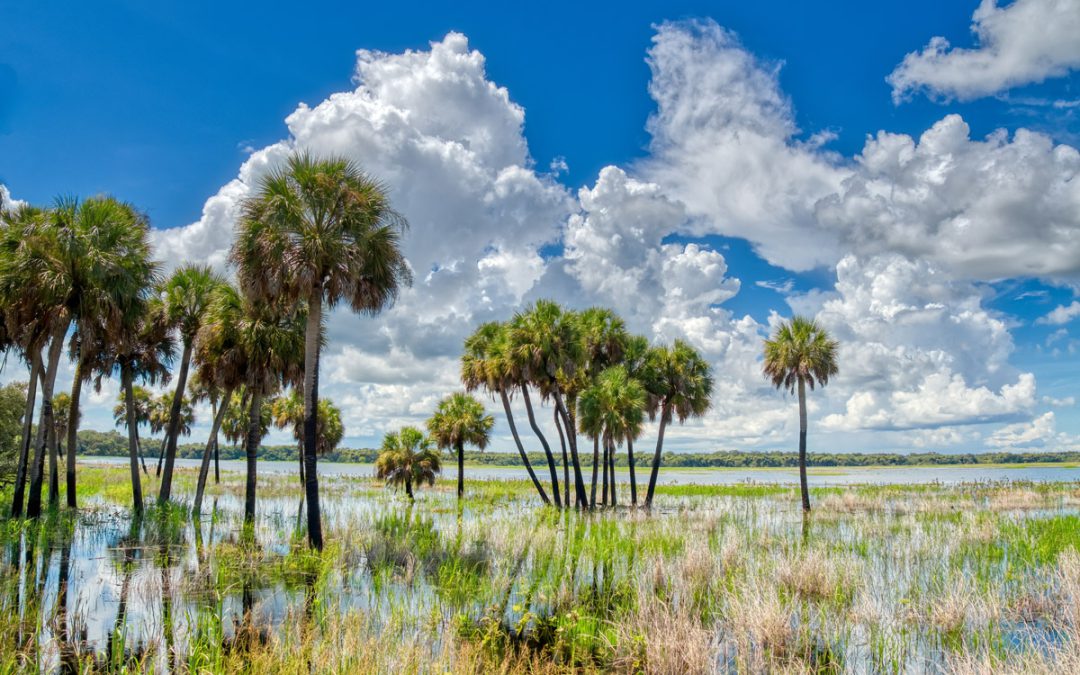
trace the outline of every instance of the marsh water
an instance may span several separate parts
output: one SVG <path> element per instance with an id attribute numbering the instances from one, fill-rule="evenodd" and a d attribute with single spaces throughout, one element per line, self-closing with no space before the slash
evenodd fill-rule
<path id="1" fill-rule="evenodd" d="M 234 492 L 209 496 L 203 517 L 193 521 L 178 512 L 150 513 L 136 520 L 125 506 L 94 496 L 75 519 L 58 518 L 38 524 L 9 524 L 2 542 L 4 615 L 17 618 L 17 643 L 34 657 L 29 669 L 58 670 L 64 662 L 92 655 L 104 668 L 131 661 L 163 671 L 184 670 L 183 661 L 201 645 L 236 648 L 242 628 L 259 639 L 306 631 L 332 613 L 361 611 L 375 632 L 410 640 L 430 621 L 436 638 L 424 647 L 438 655 L 462 618 L 472 620 L 495 613 L 509 625 L 541 621 L 567 608 L 558 603 L 598 597 L 653 571 L 646 552 L 682 551 L 689 543 L 673 543 L 687 527 L 710 522 L 709 540 L 749 541 L 763 533 L 777 541 L 806 542 L 808 535 L 835 547 L 865 546 L 867 571 L 883 588 L 869 590 L 883 612 L 897 611 L 912 587 L 924 592 L 940 583 L 941 571 L 931 556 L 898 567 L 878 532 L 889 532 L 887 520 L 905 513 L 888 506 L 857 528 L 841 519 L 820 521 L 809 533 L 789 495 L 659 499 L 659 510 L 647 518 L 625 512 L 596 517 L 539 509 L 533 494 L 498 493 L 497 479 L 522 478 L 524 472 L 501 468 L 469 468 L 468 477 L 494 479 L 492 496 L 456 506 L 451 492 L 426 492 L 415 505 L 371 486 L 369 465 L 323 464 L 324 519 L 335 549 L 324 561 L 306 553 L 298 528 L 302 513 L 291 462 L 261 462 L 259 514 L 251 541 L 241 527 L 242 502 Z M 846 471 L 812 476 L 812 484 L 956 482 L 973 485 L 989 480 L 1070 481 L 1080 478 L 1080 470 L 1064 468 L 902 468 Z M 662 483 L 791 483 L 794 471 L 667 471 L 661 472 Z M 842 642 L 830 647 L 848 670 L 874 670 L 875 650 L 865 632 L 854 626 Z M 909 644 L 901 651 L 901 666 L 934 671 L 944 661 L 937 641 L 902 632 Z M 1010 520 L 1077 514 L 1074 504 L 1059 499 L 1050 509 L 1008 512 Z M 1019 643 L 1042 629 L 1036 623 L 1003 628 L 997 638 Z M 950 537 L 928 526 L 944 556 L 950 556 Z M 1011 575 L 1007 555 L 988 574 L 1003 579 Z M 735 670 L 732 654 L 721 650 L 717 670 Z M 242 467 L 241 462 L 221 462 L 225 472 Z M 241 474 L 225 474 L 226 483 L 241 481 Z M 118 466 L 114 480 L 126 480 Z M 111 464 L 95 459 L 86 466 Z"/>
<path id="2" fill-rule="evenodd" d="M 1043 482 L 1080 481 L 1080 467 L 1058 466 L 1031 466 L 1011 467 L 970 465 L 966 466 L 836 467 L 809 468 L 808 483 L 812 486 L 835 486 L 865 484 L 895 485 L 933 483 L 955 484 L 968 482 L 1031 481 Z M 763 469 L 741 468 L 698 468 L 690 469 L 664 468 L 659 474 L 657 483 L 668 485 L 690 484 L 709 485 L 729 485 L 748 482 L 771 484 L 798 484 L 798 470 L 793 468 Z M 528 475 L 523 467 L 466 466 L 466 477 L 478 480 L 528 480 Z M 374 464 L 338 463 L 322 462 L 319 466 L 320 476 L 371 477 L 374 473 Z M 296 474 L 298 464 L 287 461 L 259 461 L 259 473 L 280 474 Z M 90 464 L 96 463 L 127 466 L 128 459 L 117 457 L 95 457 L 80 461 Z M 224 460 L 220 462 L 221 470 L 244 472 L 246 468 L 245 460 Z M 456 465 L 449 461 L 442 471 L 444 480 L 456 479 Z M 177 466 L 197 469 L 200 461 L 192 459 L 176 459 Z M 638 466 L 638 480 L 648 480 L 648 466 Z M 628 469 L 620 466 L 616 473 L 628 481 Z"/>

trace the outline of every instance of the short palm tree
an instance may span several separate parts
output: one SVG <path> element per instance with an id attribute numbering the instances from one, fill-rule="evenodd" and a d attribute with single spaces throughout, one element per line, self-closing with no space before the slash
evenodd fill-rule
<path id="1" fill-rule="evenodd" d="M 605 485 L 611 484 L 611 503 L 615 505 L 614 454 L 617 445 L 640 436 L 643 427 L 646 403 L 646 393 L 642 384 L 629 376 L 626 367 L 620 365 L 610 367 L 601 372 L 592 385 L 582 393 L 579 402 L 579 424 L 582 432 L 592 437 L 600 439 L 604 447 L 604 467 Z M 636 481 L 632 481 L 632 503 L 636 505 Z M 633 478 L 633 466 L 630 474 Z"/>
<path id="2" fill-rule="evenodd" d="M 649 482 L 644 504 L 646 508 L 651 507 L 662 456 L 663 443 L 666 428 L 674 418 L 681 423 L 691 417 L 701 417 L 709 410 L 713 384 L 710 365 L 690 345 L 680 340 L 676 340 L 671 348 L 655 347 L 650 350 L 643 376 L 647 394 L 647 406 L 650 418 L 655 419 L 658 415 L 660 420 L 656 447 L 652 462 Z"/>
<path id="3" fill-rule="evenodd" d="M 464 447 L 469 444 L 482 450 L 486 448 L 490 440 L 490 433 L 494 423 L 494 418 L 485 412 L 483 404 L 471 395 L 459 392 L 447 396 L 438 403 L 435 413 L 427 420 L 427 427 L 430 435 L 440 449 L 452 449 L 456 451 L 458 463 L 457 492 L 458 499 L 462 499 L 464 492 Z"/>
<path id="4" fill-rule="evenodd" d="M 764 341 L 763 375 L 778 389 L 782 388 L 798 395 L 800 427 L 799 444 L 799 461 L 802 504 L 804 512 L 811 511 L 806 470 L 806 440 L 807 430 L 806 385 L 812 390 L 816 385 L 825 386 L 832 376 L 838 373 L 837 356 L 838 342 L 830 337 L 827 331 L 811 319 L 795 316 L 789 321 L 781 323 L 774 332 L 771 339 Z"/>
<path id="5" fill-rule="evenodd" d="M 162 477 L 158 498 L 158 502 L 163 504 L 170 499 L 174 466 L 178 439 L 181 431 L 185 394 L 195 337 L 201 325 L 207 310 L 217 290 L 225 281 L 208 266 L 189 264 L 176 269 L 161 287 L 160 291 L 169 323 L 177 328 L 182 346 L 182 352 L 176 382 L 176 387 L 170 402 L 161 453 L 164 457 L 164 469 L 159 455 L 158 472 Z"/>
<path id="6" fill-rule="evenodd" d="M 341 158 L 319 159 L 305 153 L 292 155 L 284 166 L 266 173 L 256 192 L 245 204 L 229 259 L 237 266 L 239 282 L 245 294 L 259 301 L 280 300 L 307 305 L 304 358 L 304 453 L 309 542 L 318 550 L 323 546 L 317 472 L 317 434 L 319 353 L 323 337 L 323 309 L 345 301 L 354 312 L 374 315 L 392 303 L 403 286 L 411 283 L 411 271 L 400 249 L 400 238 L 408 224 L 392 209 L 386 188 L 349 161 Z"/>
<path id="7" fill-rule="evenodd" d="M 390 485 L 397 486 L 403 485 L 409 499 L 414 501 L 413 484 L 419 486 L 423 484 L 434 485 L 435 479 L 441 471 L 440 455 L 433 449 L 431 441 L 417 428 L 408 426 L 397 432 L 387 433 L 384 437 L 380 453 L 375 464 L 375 476 Z"/>
<path id="8" fill-rule="evenodd" d="M 301 485 L 304 485 L 303 436 L 303 425 L 304 413 L 302 393 L 297 388 L 291 388 L 288 394 L 276 397 L 270 407 L 273 424 L 280 429 L 290 429 L 298 446 Z M 320 457 L 334 451 L 344 437 L 344 427 L 342 423 L 340 411 L 330 399 L 322 398 L 319 402 L 317 441 L 317 452 Z"/>

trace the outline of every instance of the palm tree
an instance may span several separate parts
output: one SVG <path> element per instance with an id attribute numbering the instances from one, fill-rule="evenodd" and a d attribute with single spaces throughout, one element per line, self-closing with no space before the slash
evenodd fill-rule
<path id="1" fill-rule="evenodd" d="M 264 400 L 286 384 L 297 385 L 301 379 L 305 317 L 302 312 L 285 310 L 271 303 L 254 301 L 230 285 L 222 285 L 217 290 L 205 328 L 199 335 L 200 349 L 217 354 L 217 358 L 230 364 L 217 375 L 221 387 L 226 390 L 235 390 L 242 386 L 247 405 L 247 423 L 245 435 L 245 451 L 247 462 L 245 498 L 245 523 L 253 523 L 255 515 L 257 475 L 257 455 L 260 443 L 269 423 L 270 406 L 264 404 Z M 208 450 L 203 457 L 203 465 L 208 464 Z"/>
<path id="2" fill-rule="evenodd" d="M 639 335 L 632 335 L 627 338 L 621 364 L 625 367 L 629 378 L 641 383 L 646 374 L 647 362 L 650 352 L 648 339 Z M 632 505 L 637 506 L 637 500 L 636 470 L 633 443 L 641 434 L 643 426 L 634 433 L 627 433 L 625 440 L 627 449 L 631 488 L 631 495 Z"/>
<path id="3" fill-rule="evenodd" d="M 574 476 L 576 505 L 588 508 L 589 501 L 581 471 L 576 440 L 575 426 L 563 396 L 567 385 L 577 374 L 583 360 L 583 343 L 578 334 L 578 327 L 572 313 L 564 312 L 554 301 L 540 300 L 524 312 L 515 315 L 510 328 L 511 345 L 525 381 L 537 387 L 543 398 L 554 398 L 556 419 L 560 420 L 569 444 Z"/>
<path id="4" fill-rule="evenodd" d="M 212 382 L 212 374 L 200 376 L 201 368 L 197 370 L 188 388 L 193 402 L 198 403 L 205 401 L 209 402 L 211 409 L 211 418 L 212 422 L 217 419 L 222 391 Z M 210 436 L 215 466 L 215 484 L 220 483 L 219 449 L 218 442 L 219 430 L 214 430 Z M 197 351 L 192 356 L 198 369 Z M 205 381 L 209 378 L 210 382 Z"/>
<path id="5" fill-rule="evenodd" d="M 494 424 L 494 418 L 490 415 L 486 414 L 482 403 L 471 395 L 459 392 L 447 396 L 438 403 L 435 413 L 427 420 L 427 428 L 432 438 L 440 449 L 456 449 L 458 464 L 457 496 L 459 500 L 464 496 L 464 445 L 473 445 L 482 450 L 486 448 L 490 439 L 490 432 Z"/>
<path id="6" fill-rule="evenodd" d="M 579 423 L 582 432 L 602 441 L 605 451 L 604 474 L 606 483 L 610 471 L 611 503 L 615 505 L 614 453 L 619 443 L 630 441 L 640 435 L 643 427 L 646 402 L 646 394 L 643 384 L 629 376 L 626 367 L 620 365 L 610 367 L 601 372 L 593 385 L 584 391 L 579 400 Z M 632 482 L 632 503 L 636 505 L 636 485 Z"/>
<path id="7" fill-rule="evenodd" d="M 517 386 L 525 386 L 512 358 L 507 332 L 504 326 L 494 321 L 482 325 L 465 341 L 465 353 L 462 357 L 461 379 L 469 393 L 483 386 L 493 396 L 499 395 L 515 443 L 528 474 L 544 503 L 551 503 L 533 468 L 519 436 L 510 405 L 509 393 Z M 561 506 L 558 491 L 557 475 L 552 455 L 545 439 L 541 436 L 549 462 L 555 492 L 556 506 Z"/>
<path id="8" fill-rule="evenodd" d="M 73 199 L 59 200 L 52 213 L 60 233 L 62 257 L 69 286 L 65 304 L 75 326 L 70 348 L 75 370 L 72 382 L 70 423 L 66 430 L 67 448 L 76 448 L 79 423 L 82 385 L 94 375 L 94 367 L 100 367 L 100 352 L 108 334 L 120 330 L 126 304 L 145 290 L 155 272 L 151 257 L 148 221 L 130 205 L 110 197 L 95 197 L 81 201 Z M 66 501 L 70 508 L 76 508 L 76 467 L 74 453 L 68 453 L 66 465 Z"/>
<path id="9" fill-rule="evenodd" d="M 301 485 L 304 484 L 303 435 L 304 411 L 302 393 L 293 387 L 288 394 L 276 397 L 271 406 L 271 415 L 273 423 L 279 429 L 290 429 L 298 445 L 298 453 Z M 340 412 L 330 399 L 320 399 L 319 404 L 317 439 L 317 452 L 320 457 L 334 451 L 345 435 Z"/>
<path id="10" fill-rule="evenodd" d="M 162 477 L 158 498 L 158 503 L 163 504 L 170 499 L 173 472 L 184 402 L 184 397 L 194 340 L 217 288 L 225 281 L 207 265 L 185 265 L 174 271 L 160 290 L 169 322 L 177 328 L 183 347 L 176 384 L 169 411 L 164 443 L 161 450 L 164 455 L 164 471 L 159 457 L 158 472 Z"/>
<path id="11" fill-rule="evenodd" d="M 395 433 L 391 432 L 386 434 L 383 440 L 380 454 L 375 462 L 375 474 L 378 479 L 385 480 L 388 485 L 404 485 L 406 493 L 411 502 L 415 499 L 412 488 L 414 483 L 418 486 L 424 484 L 433 485 L 437 476 L 441 471 L 440 456 L 432 448 L 432 443 L 418 428 L 407 426 Z"/>
<path id="12" fill-rule="evenodd" d="M 644 504 L 647 509 L 651 506 L 661 461 L 664 436 L 666 428 L 675 417 L 682 424 L 687 418 L 703 416 L 710 406 L 713 382 L 709 364 L 689 344 L 676 339 L 671 349 L 662 347 L 650 349 L 645 370 L 645 384 L 647 392 L 647 402 L 650 419 L 660 418 L 657 443 L 651 467 L 650 479 Z"/>
<path id="13" fill-rule="evenodd" d="M 570 379 L 567 389 L 567 402 L 570 410 L 576 412 L 578 395 L 587 387 L 591 385 L 596 376 L 606 368 L 620 361 L 628 336 L 624 322 L 611 310 L 599 307 L 593 307 L 576 314 L 574 318 L 578 326 L 578 333 L 582 342 L 583 362 L 574 377 Z M 593 466 L 591 484 L 591 502 L 596 505 L 597 473 L 599 462 L 599 436 L 594 436 Z M 607 483 L 607 465 L 605 459 L 604 468 L 604 482 Z M 607 449 L 605 440 L 605 454 Z"/>
<path id="14" fill-rule="evenodd" d="M 830 337 L 827 331 L 811 319 L 795 316 L 790 321 L 781 323 L 774 332 L 772 338 L 764 342 L 763 374 L 778 389 L 782 388 L 798 395 L 800 422 L 799 451 L 800 483 L 803 510 L 808 513 L 811 509 L 806 472 L 806 437 L 807 431 L 806 386 L 813 390 L 815 385 L 826 386 L 830 377 L 838 373 L 837 356 L 838 342 Z"/>
<path id="15" fill-rule="evenodd" d="M 333 307 L 344 300 L 354 312 L 373 315 L 391 304 L 402 287 L 411 283 L 411 272 L 400 250 L 400 237 L 408 224 L 391 208 L 387 190 L 348 160 L 337 158 L 319 160 L 307 154 L 294 154 L 283 168 L 271 171 L 263 178 L 255 195 L 245 202 L 230 256 L 245 294 L 263 301 L 277 298 L 307 304 L 304 358 L 304 452 L 309 541 L 316 550 L 323 547 L 317 473 L 317 434 L 319 353 L 323 332 L 323 306 Z"/>
<path id="16" fill-rule="evenodd" d="M 126 425 L 128 430 L 130 467 L 133 493 L 133 506 L 136 514 L 141 514 L 144 507 L 139 472 L 139 451 L 134 384 L 136 378 L 150 385 L 167 383 L 170 375 L 168 366 L 172 359 L 175 348 L 161 303 L 157 299 L 141 297 L 131 302 L 121 332 L 109 338 L 110 345 L 105 366 L 98 375 L 98 387 L 102 377 L 116 368 L 120 370 L 121 384 L 125 398 Z"/>

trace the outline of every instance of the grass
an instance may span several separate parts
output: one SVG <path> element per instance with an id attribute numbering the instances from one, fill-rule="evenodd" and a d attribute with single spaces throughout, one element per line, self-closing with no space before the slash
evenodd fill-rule
<path id="1" fill-rule="evenodd" d="M 195 523 L 185 503 L 154 508 L 155 479 L 143 480 L 149 508 L 141 519 L 132 518 L 126 467 L 80 466 L 80 513 L 52 512 L 39 522 L 0 521 L 0 671 L 32 670 L 230 672 L 841 672 L 1067 672 L 1080 661 L 1080 488 L 1074 483 L 986 483 L 833 487 L 812 490 L 815 512 L 803 520 L 796 488 L 784 485 L 659 485 L 653 513 L 627 508 L 580 514 L 541 507 L 528 480 L 467 481 L 467 497 L 459 505 L 449 484 L 421 491 L 415 504 L 365 478 L 324 476 L 326 550 L 316 554 L 305 547 L 298 480 L 284 475 L 260 476 L 259 516 L 250 532 L 242 527 L 243 474 L 225 473 L 221 485 L 210 485 L 201 517 Z M 195 473 L 180 469 L 174 493 L 190 500 Z M 620 480 L 620 504 L 629 503 L 629 486 Z"/>

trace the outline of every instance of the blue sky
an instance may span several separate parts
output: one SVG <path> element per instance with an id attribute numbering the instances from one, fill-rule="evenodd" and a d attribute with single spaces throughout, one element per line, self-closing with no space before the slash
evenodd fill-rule
<path id="1" fill-rule="evenodd" d="M 841 184 L 871 137 L 882 131 L 915 139 L 955 113 L 966 124 L 970 150 L 996 129 L 1008 130 L 1007 147 L 1021 128 L 1048 140 L 1047 162 L 1080 142 L 1080 85 L 1075 50 L 1035 24 L 1041 10 L 1080 14 L 1076 3 L 1022 0 L 980 20 L 972 2 L 838 3 L 550 3 L 534 6 L 419 3 L 371 7 L 318 3 L 250 7 L 220 3 L 9 3 L 0 30 L 0 180 L 15 198 L 43 204 L 60 194 L 112 193 L 144 208 L 157 228 L 217 227 L 203 206 L 248 167 L 254 169 L 282 143 L 339 149 L 282 123 L 302 102 L 316 111 L 332 94 L 365 88 L 379 103 L 417 115 L 465 100 L 430 84 L 381 70 L 406 50 L 428 55 L 453 32 L 484 62 L 453 75 L 501 88 L 524 113 L 524 129 L 500 139 L 526 148 L 521 158 L 492 149 L 487 169 L 518 165 L 544 188 L 521 209 L 532 209 L 514 246 L 474 228 L 479 248 L 440 255 L 417 249 L 423 270 L 480 265 L 479 276 L 462 276 L 454 319 L 469 323 L 494 306 L 507 313 L 532 297 L 561 294 L 619 307 L 618 299 L 583 267 L 588 251 L 575 247 L 573 213 L 588 227 L 590 212 L 578 188 L 600 192 L 604 167 L 618 167 L 633 183 L 653 184 L 682 210 L 651 245 L 662 256 L 711 251 L 724 261 L 727 293 L 704 295 L 697 312 L 729 339 L 743 315 L 767 333 L 771 313 L 824 312 L 822 320 L 853 321 L 861 282 L 837 290 L 843 255 L 858 256 L 858 270 L 874 269 L 871 256 L 896 255 L 941 273 L 950 290 L 927 289 L 917 302 L 895 301 L 925 311 L 944 305 L 941 327 L 965 323 L 977 307 L 980 322 L 959 338 L 941 328 L 940 343 L 914 346 L 866 334 L 851 334 L 861 346 L 934 365 L 945 380 L 961 375 L 960 400 L 988 392 L 987 410 L 943 411 L 924 425 L 891 408 L 930 382 L 898 381 L 858 415 L 852 407 L 857 385 L 844 386 L 818 413 L 840 449 L 935 447 L 958 450 L 984 447 L 996 431 L 1019 436 L 1053 412 L 1054 432 L 1034 440 L 1031 447 L 1066 446 L 1080 430 L 1075 397 L 1077 329 L 1067 313 L 1059 324 L 1041 319 L 1076 300 L 1077 263 L 991 264 L 950 241 L 902 241 L 851 221 L 850 205 L 822 217 L 826 183 L 842 195 Z M 779 167 L 813 164 L 761 189 L 807 184 L 806 198 L 775 215 L 787 230 L 724 207 L 760 186 L 731 179 L 743 169 L 712 163 L 710 152 L 723 156 L 731 128 L 685 129 L 677 115 L 646 127 L 651 114 L 685 105 L 689 96 L 715 120 L 728 116 L 757 134 L 753 105 L 767 105 L 760 164 Z M 1020 199 L 1049 204 L 1028 214 L 1012 205 L 972 205 L 970 238 L 1043 241 L 1034 219 L 1056 218 L 1047 237 L 1061 237 L 1064 258 L 1077 255 L 1080 209 L 1068 194 L 1070 158 L 1057 159 L 1056 169 L 1065 193 Z M 369 442 L 392 424 L 416 417 L 449 375 L 420 392 L 388 375 L 374 382 L 341 366 L 337 398 L 353 397 L 354 442 Z M 445 359 L 431 367 L 446 370 L 460 331 L 426 326 L 430 335 L 415 343 L 392 315 L 377 324 L 381 339 L 352 336 L 357 319 L 339 318 L 342 362 L 356 349 L 390 370 L 397 357 Z M 546 253 L 534 276 L 500 302 L 484 296 L 485 270 L 499 269 L 494 250 L 521 264 L 521 240 Z M 686 445 L 757 446 L 725 428 L 722 416 L 751 428 L 769 424 L 734 405 L 719 404 L 716 420 L 686 434 Z M 989 61 L 968 77 L 965 62 L 924 58 L 888 82 L 908 54 L 918 56 L 937 35 L 959 49 L 982 49 Z M 653 337 L 692 336 L 693 317 L 687 314 L 667 320 L 636 319 Z M 738 74 L 679 94 L 661 81 L 672 72 L 699 82 L 729 66 Z M 389 180 L 422 232 L 430 210 L 393 175 Z M 808 218 L 827 220 L 822 238 L 806 237 L 806 249 L 835 247 L 834 253 L 789 250 Z M 210 256 L 218 249 L 195 247 L 177 231 L 162 258 Z M 972 196 L 941 198 L 950 214 L 996 184 L 973 168 Z M 1035 391 L 1019 403 L 1002 393 L 1025 373 L 1034 375 Z M 367 79 L 354 80 L 358 49 L 375 52 Z M 983 370 L 963 365 L 963 350 L 987 350 Z M 707 70 L 680 62 L 682 36 Z M 1032 53 L 1023 31 L 1041 33 L 1048 54 Z M 1058 64 L 1045 74 L 1014 65 L 1024 59 Z M 448 143 L 455 132 L 414 124 L 420 132 Z M 880 184 L 911 179 L 885 173 L 857 176 Z M 733 376 L 748 396 L 766 396 L 742 376 Z M 367 396 L 399 401 L 375 414 Z M 731 93 L 744 85 L 764 92 L 743 101 Z M 358 160 L 395 171 L 391 156 Z M 701 195 L 700 181 L 717 180 L 714 196 Z M 888 210 L 917 220 L 910 203 Z M 940 212 L 919 226 L 938 233 Z M 781 444 L 786 420 L 765 447 Z M 726 368 L 730 353 L 715 353 L 716 367 Z M 714 336 L 697 335 L 703 344 L 729 344 Z M 776 95 L 783 110 L 776 112 L 763 100 Z M 981 21 L 985 34 L 973 36 L 972 23 Z M 413 85 L 417 96 L 393 98 Z M 980 218 L 995 225 L 980 236 Z"/>

